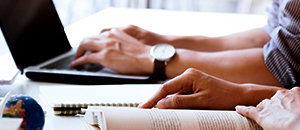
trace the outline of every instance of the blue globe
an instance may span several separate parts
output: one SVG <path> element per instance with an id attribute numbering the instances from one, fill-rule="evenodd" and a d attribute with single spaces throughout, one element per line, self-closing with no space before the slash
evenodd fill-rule
<path id="1" fill-rule="evenodd" d="M 16 118 L 23 118 L 23 121 L 20 127 L 21 130 L 39 130 L 43 129 L 44 123 L 45 123 L 45 119 L 44 112 L 41 107 L 32 97 L 24 95 L 13 95 L 11 100 L 7 102 L 5 108 L 4 107 L 3 117 Z"/>

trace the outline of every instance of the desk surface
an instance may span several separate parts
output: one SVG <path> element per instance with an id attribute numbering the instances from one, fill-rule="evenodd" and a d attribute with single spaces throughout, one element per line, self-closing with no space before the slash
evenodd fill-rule
<path id="1" fill-rule="evenodd" d="M 126 25 L 133 24 L 154 32 L 162 34 L 177 35 L 195 35 L 216 36 L 225 35 L 250 29 L 264 26 L 267 21 L 267 17 L 262 15 L 246 15 L 236 14 L 214 13 L 188 12 L 154 10 L 140 9 L 130 9 L 108 8 L 73 24 L 65 28 L 67 35 L 72 46 L 78 46 L 81 40 L 85 37 L 96 35 L 104 28 L 124 26 Z M 61 84 L 53 83 L 37 82 L 29 80 L 23 75 L 19 75 L 13 85 L 1 85 L 0 97 L 10 90 L 13 90 L 13 93 L 17 93 L 29 95 L 36 99 L 47 113 L 46 115 L 45 130 L 65 130 L 63 129 L 82 130 L 86 128 L 78 117 L 66 116 L 55 116 L 51 107 L 44 101 L 39 92 L 39 85 L 63 85 Z"/>

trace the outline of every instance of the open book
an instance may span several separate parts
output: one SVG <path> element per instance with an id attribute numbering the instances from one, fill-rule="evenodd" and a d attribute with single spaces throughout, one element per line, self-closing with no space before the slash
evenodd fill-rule
<path id="1" fill-rule="evenodd" d="M 160 130 L 262 130 L 262 128 L 254 121 L 240 115 L 234 111 L 222 111 L 200 110 L 185 110 L 155 109 L 143 109 L 124 107 L 109 107 L 89 106 L 83 119 L 89 124 L 98 126 L 102 130 Z"/>

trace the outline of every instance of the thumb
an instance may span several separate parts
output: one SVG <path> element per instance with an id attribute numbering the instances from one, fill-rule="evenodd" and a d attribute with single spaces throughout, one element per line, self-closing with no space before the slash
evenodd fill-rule
<path id="1" fill-rule="evenodd" d="M 171 109 L 188 108 L 198 108 L 196 107 L 200 105 L 197 103 L 196 102 L 196 97 L 193 95 L 173 95 L 162 99 L 157 103 L 157 107 L 160 109 Z"/>
<path id="2" fill-rule="evenodd" d="M 257 111 L 256 107 L 250 106 L 249 107 L 243 106 L 236 106 L 235 108 L 238 113 L 244 116 L 252 119 L 257 121 L 258 115 L 258 109 Z"/>

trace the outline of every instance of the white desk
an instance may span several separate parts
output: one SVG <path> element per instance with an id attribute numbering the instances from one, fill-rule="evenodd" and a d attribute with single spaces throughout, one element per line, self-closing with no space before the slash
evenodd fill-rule
<path id="1" fill-rule="evenodd" d="M 217 36 L 229 34 L 245 30 L 265 26 L 268 17 L 260 15 L 248 15 L 234 14 L 212 13 L 188 12 L 165 11 L 159 10 L 131 9 L 126 9 L 110 8 L 88 17 L 65 28 L 69 40 L 73 46 L 78 46 L 81 40 L 85 37 L 96 35 L 100 32 L 101 29 L 111 27 L 116 27 L 131 24 L 137 25 L 148 30 L 162 34 L 179 35 L 196 35 Z M 45 111 L 47 111 L 44 129 L 47 130 L 71 130 L 81 130 L 85 128 L 81 121 L 78 117 L 66 116 L 55 116 L 51 107 L 46 104 L 44 100 L 40 97 L 39 90 L 39 85 L 61 85 L 63 84 L 51 83 L 37 82 L 29 80 L 23 75 L 19 75 L 14 84 L 11 85 L 1 86 L 0 96 L 3 96 L 8 90 L 13 90 L 13 93 L 19 93 L 31 96 L 37 100 Z"/>

